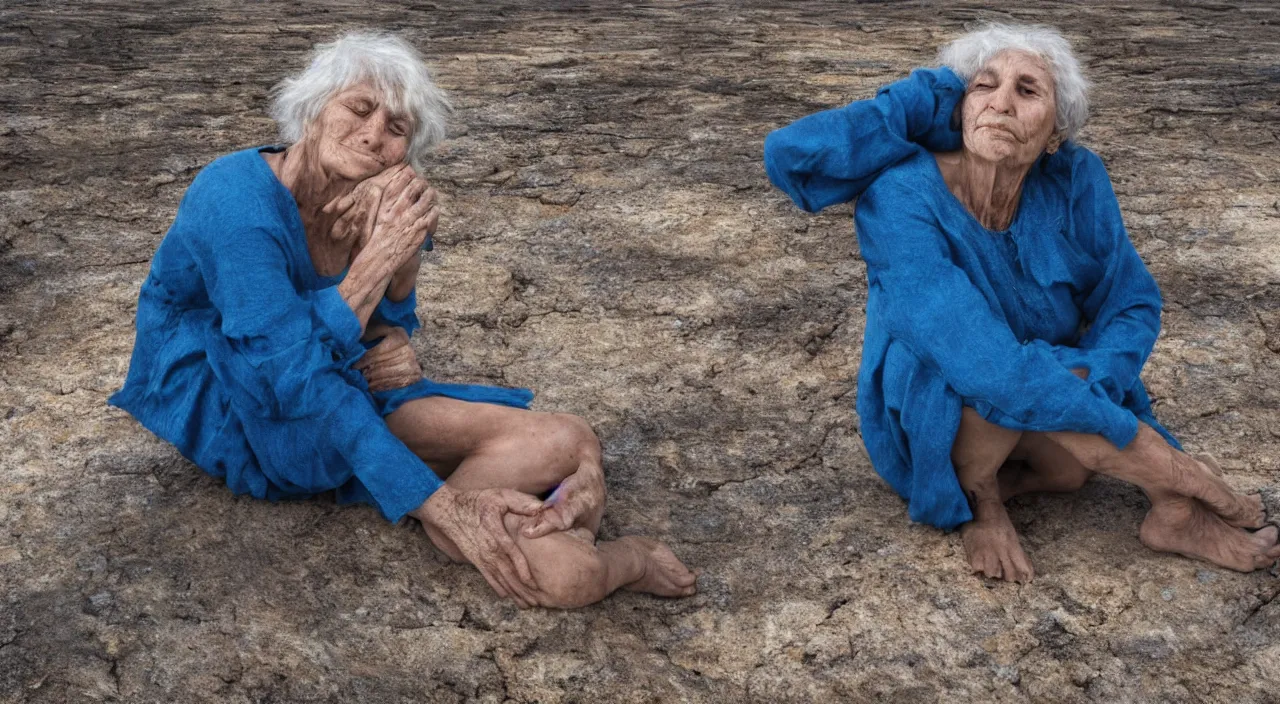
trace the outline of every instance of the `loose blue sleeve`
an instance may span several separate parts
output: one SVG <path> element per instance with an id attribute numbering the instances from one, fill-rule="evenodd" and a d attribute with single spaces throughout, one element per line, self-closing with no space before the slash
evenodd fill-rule
<path id="1" fill-rule="evenodd" d="M 375 309 L 374 318 L 390 325 L 404 329 L 407 335 L 411 336 L 421 326 L 416 314 L 416 285 L 406 298 L 401 301 L 393 301 L 389 298 L 384 296 Z"/>
<path id="2" fill-rule="evenodd" d="M 366 394 L 345 379 L 342 372 L 363 353 L 358 320 L 335 287 L 300 293 L 289 278 L 290 259 L 278 233 L 260 226 L 231 227 L 214 212 L 188 244 L 212 303 L 222 316 L 215 328 L 208 331 L 207 347 L 212 370 L 226 389 L 264 471 L 271 481 L 289 492 L 314 493 L 338 488 L 354 473 L 388 521 L 396 521 L 417 507 L 442 484 L 438 477 L 388 429 Z"/>
<path id="3" fill-rule="evenodd" d="M 998 318 L 966 272 L 951 261 L 947 239 L 922 196 L 910 190 L 908 184 L 880 182 L 860 199 L 856 211 L 858 236 L 879 318 L 891 337 L 904 343 L 922 362 L 935 368 L 952 388 L 984 416 L 991 410 L 1020 424 L 1020 429 L 1038 431 L 1072 431 L 1103 435 L 1117 447 L 1125 447 L 1137 433 L 1137 418 L 1067 370 L 1044 346 L 1021 343 L 1004 321 Z"/>
<path id="4" fill-rule="evenodd" d="M 1119 402 L 1136 383 L 1158 337 L 1161 319 L 1162 301 L 1158 285 L 1145 266 L 1127 234 L 1109 177 L 1100 159 L 1091 152 L 1081 149 L 1073 183 L 1072 216 L 1077 237 L 1106 270 L 1097 286 L 1083 300 L 1082 310 L 1089 323 L 1088 329 L 1077 345 L 1083 366 L 1089 367 L 1089 382 L 1101 384 L 1114 401 Z"/>
<path id="5" fill-rule="evenodd" d="M 844 107 L 816 113 L 770 133 L 764 143 L 764 160 L 767 173 L 774 185 L 788 194 L 798 207 L 815 213 L 830 205 L 854 200 L 887 168 L 915 153 L 917 143 L 932 151 L 951 151 L 961 147 L 961 134 L 951 126 L 952 115 L 963 96 L 966 84 L 949 68 L 918 69 L 908 77 L 880 89 L 874 98 L 857 101 Z"/>

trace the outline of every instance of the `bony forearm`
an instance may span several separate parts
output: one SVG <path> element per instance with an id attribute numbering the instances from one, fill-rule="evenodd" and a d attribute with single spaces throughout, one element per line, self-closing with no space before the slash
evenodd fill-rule
<path id="1" fill-rule="evenodd" d="M 394 273 L 386 263 L 368 255 L 367 251 L 361 254 L 352 265 L 347 275 L 339 285 L 338 290 L 340 294 L 359 320 L 363 331 L 377 305 L 384 295 Z"/>

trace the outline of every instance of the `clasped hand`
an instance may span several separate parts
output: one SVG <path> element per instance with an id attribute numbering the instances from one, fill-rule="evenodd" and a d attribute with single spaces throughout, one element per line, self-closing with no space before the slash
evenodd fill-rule
<path id="1" fill-rule="evenodd" d="M 525 557 L 506 529 L 505 514 L 512 513 L 527 516 L 534 516 L 543 505 L 536 498 L 511 489 L 489 489 L 469 491 L 459 491 L 446 484 L 433 493 L 429 499 L 411 515 L 439 530 L 450 539 L 464 557 L 477 568 L 488 583 L 502 598 L 512 598 L 522 609 L 539 604 L 537 583 Z"/>
<path id="2" fill-rule="evenodd" d="M 373 267 L 387 282 L 387 295 L 397 301 L 408 295 L 418 270 L 422 245 L 435 231 L 439 214 L 436 191 L 406 165 L 397 166 L 358 184 L 352 192 L 326 205 L 325 213 L 337 216 L 329 236 L 351 246 L 353 267 L 357 259 Z M 445 484 L 411 515 L 443 532 L 502 598 L 510 597 L 523 607 L 538 605 L 536 582 L 526 559 L 507 530 L 504 519 L 508 512 L 533 517 L 543 505 L 536 498 L 513 490 L 458 491 Z M 372 391 L 400 388 L 423 377 L 404 329 L 373 324 L 366 333 L 366 339 L 384 338 L 355 365 L 364 373 Z"/>
<path id="3" fill-rule="evenodd" d="M 330 237 L 351 247 L 351 261 L 371 257 L 389 283 L 388 295 L 395 299 L 401 299 L 407 295 L 417 274 L 422 246 L 434 233 L 438 223 L 439 213 L 436 190 L 406 164 L 400 164 L 361 182 L 349 193 L 332 201 L 325 206 L 324 213 L 337 218 L 330 229 Z"/>
<path id="4" fill-rule="evenodd" d="M 402 328 L 379 323 L 369 325 L 364 340 L 382 339 L 372 348 L 368 350 L 353 366 L 363 374 L 371 392 L 387 391 L 406 387 L 422 379 L 423 373 L 406 331 Z"/>

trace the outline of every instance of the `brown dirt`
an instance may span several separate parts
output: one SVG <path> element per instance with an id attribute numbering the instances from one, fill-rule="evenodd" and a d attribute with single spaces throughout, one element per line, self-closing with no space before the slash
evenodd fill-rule
<path id="1" fill-rule="evenodd" d="M 1134 240 L 1166 293 L 1165 331 L 1145 374 L 1162 420 L 1194 450 L 1216 453 L 1236 487 L 1264 488 L 1280 478 L 1280 8 L 1269 2 L 1024 3 L 1010 15 L 966 3 L 721 2 L 607 3 L 253 3 L 10 3 L 0 6 L 0 487 L 0 702 L 801 701 L 1280 702 L 1280 583 L 1266 572 L 1240 575 L 1142 549 L 1136 535 L 1146 500 L 1132 487 L 1099 480 L 1075 496 L 1020 499 L 1011 510 L 1039 576 L 1029 587 L 985 583 L 967 574 L 958 536 L 909 524 L 903 504 L 875 475 L 862 452 L 852 408 L 866 286 L 846 206 L 809 217 L 768 186 L 760 161 L 764 133 L 806 113 L 861 97 L 931 59 L 937 45 L 980 17 L 1055 23 L 1074 40 L 1096 85 L 1094 114 L 1083 140 L 1108 163 Z M 605 442 L 611 499 L 603 533 L 660 536 L 702 574 L 698 597 L 670 602 L 624 593 L 580 612 L 519 611 L 496 600 L 475 571 L 444 563 L 414 525 L 387 526 L 370 508 L 338 508 L 326 499 L 276 505 L 233 496 L 104 400 L 122 381 L 131 349 L 134 302 L 148 262 L 194 172 L 222 153 L 274 139 L 265 109 L 269 86 L 299 66 L 310 45 L 356 25 L 399 29 L 427 53 L 460 109 L 430 174 L 448 198 L 438 244 L 421 276 L 419 356 L 433 377 L 534 386 L 539 409 L 575 412 L 591 420 Z"/>

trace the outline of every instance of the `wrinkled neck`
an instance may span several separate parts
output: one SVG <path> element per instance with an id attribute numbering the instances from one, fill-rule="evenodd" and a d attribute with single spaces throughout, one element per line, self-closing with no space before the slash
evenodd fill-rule
<path id="1" fill-rule="evenodd" d="M 305 231 L 309 251 L 317 273 L 326 276 L 336 275 L 346 268 L 350 253 L 350 244 L 334 242 L 329 235 L 338 215 L 324 212 L 325 205 L 351 192 L 358 183 L 327 171 L 318 157 L 316 145 L 304 139 L 283 152 L 263 155 L 279 180 L 293 196 Z"/>
<path id="2" fill-rule="evenodd" d="M 966 150 L 939 156 L 939 166 L 949 190 L 986 229 L 1001 231 L 1009 228 L 1016 214 L 1024 182 L 1031 165 L 1012 165 L 983 159 Z"/>

